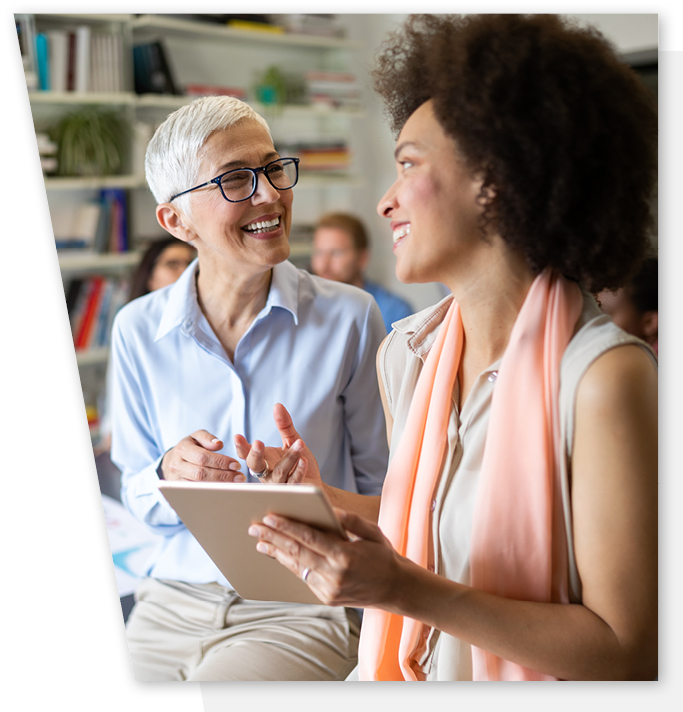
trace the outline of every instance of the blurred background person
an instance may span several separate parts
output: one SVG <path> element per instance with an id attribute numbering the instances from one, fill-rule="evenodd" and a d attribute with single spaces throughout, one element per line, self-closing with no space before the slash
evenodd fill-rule
<path id="1" fill-rule="evenodd" d="M 145 251 L 135 272 L 132 281 L 129 301 L 171 284 L 175 282 L 183 272 L 196 257 L 196 250 L 190 245 L 174 237 L 171 236 L 152 241 Z"/>
<path id="2" fill-rule="evenodd" d="M 319 220 L 315 228 L 311 265 L 313 272 L 320 277 L 356 286 L 369 292 L 378 303 L 387 331 L 391 332 L 392 324 L 413 313 L 414 309 L 407 301 L 376 283 L 369 281 L 364 274 L 370 261 L 369 239 L 363 223 L 353 215 L 338 212 L 325 214 Z"/>
<path id="3" fill-rule="evenodd" d="M 640 338 L 647 343 L 658 353 L 658 260 L 655 256 L 646 260 L 637 274 L 622 287 L 614 291 L 604 290 L 599 293 L 599 302 L 603 312 L 607 314 L 613 319 L 614 323 L 625 331 Z"/>

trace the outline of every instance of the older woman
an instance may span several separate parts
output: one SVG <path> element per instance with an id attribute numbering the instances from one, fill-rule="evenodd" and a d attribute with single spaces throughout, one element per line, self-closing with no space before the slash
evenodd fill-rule
<path id="1" fill-rule="evenodd" d="M 249 529 L 260 550 L 304 577 L 310 588 L 327 604 L 365 607 L 359 654 L 359 678 L 369 680 L 451 680 L 654 679 L 657 674 L 657 363 L 649 346 L 619 329 L 600 311 L 591 293 L 621 285 L 637 268 L 647 247 L 656 164 L 657 117 L 653 98 L 597 31 L 575 27 L 554 16 L 525 16 L 414 17 L 385 45 L 374 77 L 398 136 L 395 154 L 398 177 L 379 204 L 379 213 L 391 221 L 397 277 L 406 282 L 444 282 L 453 296 L 396 324 L 377 355 L 391 442 L 390 466 L 381 498 L 378 526 L 371 521 L 372 501 L 326 488 L 351 536 L 348 542 L 273 515 Z M 317 481 L 316 461 L 299 439 L 274 468 L 273 479 Z M 239 452 L 256 468 L 264 453 L 241 441 Z M 286 412 L 278 410 L 280 425 L 291 439 L 297 436 Z"/>
<path id="2" fill-rule="evenodd" d="M 265 121 L 243 102 L 224 96 L 198 100 L 170 115 L 151 139 L 146 158 L 147 180 L 158 203 L 156 213 L 160 225 L 173 236 L 197 249 L 197 257 L 175 283 L 133 301 L 118 313 L 113 333 L 112 459 L 122 472 L 122 501 L 136 517 L 162 536 L 160 549 L 139 589 L 126 629 L 136 680 L 332 680 L 345 677 L 356 663 L 359 622 L 356 610 L 242 600 L 234 591 L 158 490 L 159 480 L 258 481 L 234 456 L 233 435 L 256 432 L 278 438 L 272 419 L 273 406 L 278 400 L 294 411 L 332 486 L 367 495 L 379 495 L 388 457 L 384 420 L 374 366 L 375 353 L 385 333 L 380 312 L 370 296 L 362 290 L 316 278 L 287 262 L 294 187 L 298 177 L 298 160 L 278 155 Z"/>

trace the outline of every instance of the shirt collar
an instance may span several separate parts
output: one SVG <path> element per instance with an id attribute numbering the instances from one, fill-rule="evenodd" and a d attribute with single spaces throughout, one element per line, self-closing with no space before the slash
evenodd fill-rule
<path id="1" fill-rule="evenodd" d="M 200 320 L 201 314 L 197 298 L 196 283 L 196 276 L 198 268 L 198 257 L 191 264 L 174 284 L 168 287 L 168 298 L 155 337 L 156 342 L 168 334 L 173 328 L 180 327 L 188 335 L 193 334 Z M 273 307 L 282 308 L 292 313 L 294 321 L 298 326 L 298 269 L 291 263 L 287 261 L 274 266 L 272 279 L 268 297 L 263 313 L 269 313 Z"/>
<path id="2" fill-rule="evenodd" d="M 395 330 L 408 336 L 407 344 L 409 349 L 415 353 L 420 359 L 424 360 L 435 340 L 438 332 L 437 328 L 443 321 L 453 298 L 453 294 L 449 294 L 438 303 L 396 322 L 392 325 Z"/>

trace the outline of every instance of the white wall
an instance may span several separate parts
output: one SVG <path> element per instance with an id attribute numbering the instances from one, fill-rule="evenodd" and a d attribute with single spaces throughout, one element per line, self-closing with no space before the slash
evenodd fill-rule
<path id="1" fill-rule="evenodd" d="M 366 223 L 372 239 L 372 257 L 369 269 L 369 276 L 402 295 L 412 303 L 417 311 L 439 300 L 444 293 L 442 285 L 430 284 L 424 285 L 402 284 L 395 277 L 391 235 L 387 220 L 376 215 L 376 205 L 395 178 L 396 172 L 393 160 L 394 141 L 384 120 L 380 103 L 374 93 L 369 73 L 374 56 L 387 34 L 405 19 L 406 14 L 350 14 L 342 16 L 351 38 L 363 43 L 363 48 L 354 60 L 354 70 L 363 82 L 368 115 L 358 126 L 352 141 L 356 170 L 365 177 L 365 187 L 355 192 L 353 198 L 354 210 Z M 568 14 L 582 24 L 592 24 L 607 36 L 622 54 L 656 48 L 658 44 L 658 16 L 654 14 Z"/>

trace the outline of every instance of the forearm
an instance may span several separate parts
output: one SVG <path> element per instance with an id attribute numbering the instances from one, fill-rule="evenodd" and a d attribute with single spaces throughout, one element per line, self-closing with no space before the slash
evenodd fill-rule
<path id="1" fill-rule="evenodd" d="M 464 586 L 432 573 L 406 560 L 402 560 L 398 579 L 391 589 L 396 592 L 394 600 L 386 607 L 393 612 L 408 616 L 496 655 L 534 670 L 565 680 L 614 680 L 637 679 L 654 680 L 657 674 L 657 623 L 655 614 L 650 635 L 637 640 L 622 639 L 607 622 L 583 605 L 543 603 L 513 600 Z"/>
<path id="2" fill-rule="evenodd" d="M 333 506 L 348 511 L 355 513 L 372 522 L 377 524 L 381 497 L 365 495 L 350 492 L 322 483 L 326 495 Z"/>

